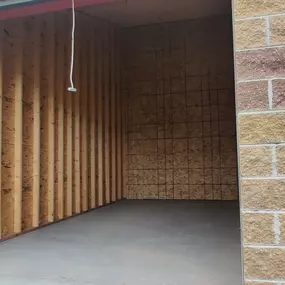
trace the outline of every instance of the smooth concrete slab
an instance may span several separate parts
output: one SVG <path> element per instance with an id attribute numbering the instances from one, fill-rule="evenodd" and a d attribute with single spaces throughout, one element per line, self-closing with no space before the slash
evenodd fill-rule
<path id="1" fill-rule="evenodd" d="M 156 201 L 155 201 L 122 201 L 117 203 L 48 227 L 33 232 L 0 244 L 0 285 L 84 285 L 88 284 L 101 285 L 242 285 L 241 272 L 239 217 L 239 209 L 237 203 L 229 202 Z"/>

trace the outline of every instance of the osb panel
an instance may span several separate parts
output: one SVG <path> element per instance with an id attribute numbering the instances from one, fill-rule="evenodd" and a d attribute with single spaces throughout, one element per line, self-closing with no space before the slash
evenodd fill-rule
<path id="1" fill-rule="evenodd" d="M 48 72 L 48 68 L 49 64 L 47 55 L 48 51 L 48 42 L 47 33 L 48 25 L 45 17 L 42 23 L 41 43 L 40 41 L 41 52 L 40 56 L 41 60 L 41 78 L 40 87 L 41 85 L 40 94 L 41 106 L 40 121 L 41 125 L 40 142 L 40 198 L 40 224 L 45 224 L 48 220 L 48 92 L 47 94 L 49 81 Z"/>
<path id="2" fill-rule="evenodd" d="M 14 204 L 13 206 L 14 200 L 13 196 L 14 182 L 14 153 L 13 155 L 14 145 L 12 144 L 2 143 L 2 167 L 1 171 L 2 177 L 1 202 L 1 206 L 2 214 L 1 212 L 2 235 L 4 236 L 13 233 L 13 218 L 14 214 L 13 212 Z"/>
<path id="3" fill-rule="evenodd" d="M 2 80 L 3 84 L 2 95 L 2 147 L 1 154 L 2 158 L 1 173 L 1 228 L 2 236 L 4 237 L 13 233 L 14 213 L 14 171 L 15 167 L 14 162 L 14 153 L 15 131 L 14 125 L 15 123 L 15 78 L 14 69 L 16 64 L 17 42 L 17 22 L 13 21 L 4 31 L 4 35 L 2 43 L 3 52 L 2 57 Z"/>
<path id="4" fill-rule="evenodd" d="M 97 131 L 98 117 L 95 113 L 91 115 L 92 108 L 89 106 L 91 95 L 97 95 L 89 84 L 90 78 L 94 79 L 95 73 L 90 69 L 89 54 L 94 53 L 93 59 L 98 59 L 98 48 L 92 51 L 90 42 L 94 40 L 94 47 L 102 40 L 102 36 L 97 38 L 89 38 L 89 31 L 100 30 L 107 38 L 107 27 L 112 25 L 99 20 L 86 18 L 78 13 L 78 30 L 85 30 L 79 36 L 84 60 L 78 56 L 79 64 L 84 70 L 84 77 L 80 71 L 76 84 L 78 98 L 66 91 L 69 86 L 68 73 L 60 70 L 68 70 L 70 66 L 70 12 L 60 12 L 53 14 L 48 14 L 21 20 L 23 33 L 21 37 L 23 41 L 23 67 L 20 74 L 15 74 L 16 59 L 19 54 L 20 35 L 16 33 L 19 26 L 18 20 L 3 22 L 3 54 L 1 64 L 3 71 L 2 110 L 3 118 L 2 122 L 1 159 L 1 233 L 4 237 L 14 233 L 15 175 L 15 115 L 15 82 L 19 76 L 23 84 L 19 91 L 18 96 L 23 98 L 21 106 L 23 113 L 22 123 L 23 131 L 21 140 L 23 156 L 20 167 L 22 171 L 22 210 L 20 220 L 22 224 L 22 230 L 30 229 L 34 226 L 46 224 L 53 219 L 52 207 L 55 209 L 55 218 L 60 219 L 60 206 L 63 202 L 65 216 L 70 214 L 70 207 L 76 204 L 75 190 L 80 193 L 83 178 L 86 183 L 82 198 L 86 201 L 85 210 L 91 209 L 90 196 L 91 178 L 95 176 L 95 201 L 98 196 L 97 182 L 99 173 L 91 172 L 91 117 L 95 122 Z M 111 47 L 111 41 L 104 51 L 107 58 L 105 69 L 96 83 L 108 85 L 114 67 L 119 80 L 120 76 L 120 66 L 110 65 Z M 111 141 L 119 142 L 115 155 L 123 152 L 122 132 L 111 132 L 106 125 L 103 135 L 108 135 Z M 34 100 L 38 90 L 40 95 L 40 142 L 34 132 L 36 117 Z M 86 177 L 81 176 L 81 185 L 75 184 L 75 150 L 80 151 L 78 169 L 86 170 Z M 156 130 L 141 128 L 134 136 L 149 138 L 155 137 Z M 75 133 L 75 107 L 80 106 L 80 134 Z M 54 46 L 51 46 L 50 36 L 51 18 L 55 18 Z M 157 181 L 156 174 L 150 173 L 144 178 L 144 173 L 139 173 L 136 179 L 144 179 L 150 177 L 155 185 Z M 158 191 L 150 187 L 145 189 L 145 197 L 149 196 L 158 197 Z M 36 144 L 40 143 L 40 173 L 37 172 Z M 95 150 L 92 154 L 98 158 L 98 138 L 95 134 L 94 139 Z M 50 161 L 53 154 L 55 158 L 55 165 L 54 169 L 49 169 Z M 39 60 L 39 82 L 34 78 L 37 66 Z M 118 165 L 115 174 L 122 177 L 122 168 Z M 50 94 L 55 97 L 54 110 L 49 99 Z M 117 108 L 116 115 L 119 121 L 121 114 L 121 108 Z M 67 201 L 69 190 L 73 191 L 72 200 Z M 55 58 L 51 58 L 50 48 L 55 49 Z M 107 111 L 104 115 L 105 120 L 110 119 L 110 115 Z M 37 179 L 39 179 L 40 189 L 37 195 Z M 72 188 L 68 189 L 67 181 L 72 181 Z M 36 36 L 37 28 L 40 36 L 38 43 Z M 76 146 L 76 134 L 81 143 Z M 40 217 L 36 216 L 39 202 Z M 63 180 L 63 187 L 59 183 L 62 174 Z M 50 116 L 54 112 L 54 124 Z M 63 162 L 63 174 L 59 171 Z M 149 144 L 147 151 L 152 149 L 152 144 Z M 125 163 L 124 157 L 120 154 L 120 159 Z M 63 95 L 63 102 L 60 101 L 59 95 Z M 121 92 L 118 85 L 115 92 Z M 51 170 L 55 175 L 52 181 Z M 98 169 L 98 160 L 94 168 Z M 139 147 L 134 144 L 134 151 Z M 63 119 L 60 115 L 63 108 Z M 39 51 L 38 59 L 35 51 Z M 54 135 L 50 132 L 54 127 Z M 50 193 L 52 187 L 55 193 Z M 96 62 L 92 65 L 97 68 Z M 67 140 L 72 137 L 72 142 Z M 119 94 L 113 94 L 117 98 Z M 82 155 L 86 155 L 85 161 Z M 63 191 L 63 197 L 59 194 Z M 111 91 L 106 88 L 105 92 Z M 63 150 L 63 161 L 61 155 Z M 36 197 L 39 199 L 37 204 Z M 54 61 L 55 65 L 51 66 Z"/>
<path id="5" fill-rule="evenodd" d="M 124 48 L 125 53 L 124 78 L 124 93 L 127 98 L 127 134 L 128 182 L 129 198 L 150 199 L 237 200 L 236 173 L 237 165 L 236 152 L 235 121 L 231 22 L 229 18 L 223 16 L 153 26 L 129 28 L 125 31 Z M 146 190 L 148 185 L 158 185 L 158 195 Z"/>
<path id="6" fill-rule="evenodd" d="M 22 165 L 23 173 L 23 180 L 22 184 L 23 190 L 22 196 L 23 194 L 22 200 L 23 198 L 22 207 L 22 229 L 28 229 L 32 227 L 33 201 L 32 191 L 33 183 L 33 150 L 32 146 L 24 145 L 23 143 L 23 167 Z"/>

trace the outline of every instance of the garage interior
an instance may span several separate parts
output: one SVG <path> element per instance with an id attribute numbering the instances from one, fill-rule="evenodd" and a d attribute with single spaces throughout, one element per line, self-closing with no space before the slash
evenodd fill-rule
<path id="1" fill-rule="evenodd" d="M 75 66 L 75 93 L 68 92 L 71 45 L 72 14 L 70 9 L 57 12 L 1 21 L 0 63 L 1 117 L 1 215 L 0 276 L 0 284 L 42 284 L 183 285 L 187 284 L 242 285 L 237 168 L 237 157 L 232 19 L 230 1 L 119 0 L 76 9 Z"/>

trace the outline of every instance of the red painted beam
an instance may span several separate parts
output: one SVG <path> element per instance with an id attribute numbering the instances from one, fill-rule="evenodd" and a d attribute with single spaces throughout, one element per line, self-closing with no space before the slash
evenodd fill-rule
<path id="1" fill-rule="evenodd" d="M 29 4 L 25 6 L 10 8 L 5 9 L 7 10 L 0 10 L 0 20 L 7 20 L 5 19 L 24 17 L 33 15 L 46 13 L 49 12 L 62 10 L 66 9 L 71 8 L 72 2 L 71 4 L 71 0 L 53 0 L 55 1 L 51 1 L 35 4 Z M 107 2 L 112 2 L 116 0 L 75 0 L 75 7 L 89 6 Z"/>

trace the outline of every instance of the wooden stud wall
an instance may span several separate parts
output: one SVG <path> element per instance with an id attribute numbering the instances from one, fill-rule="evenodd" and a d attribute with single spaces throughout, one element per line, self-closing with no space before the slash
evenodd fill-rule
<path id="1" fill-rule="evenodd" d="M 75 83 L 78 93 L 68 93 L 71 49 L 70 43 L 71 13 L 65 12 L 49 14 L 17 20 L 0 22 L 0 147 L 1 151 L 0 186 L 0 238 L 4 239 L 65 218 L 96 208 L 123 198 L 123 136 L 122 101 L 120 74 L 119 28 L 105 22 L 79 14 L 77 16 L 75 72 Z"/>

